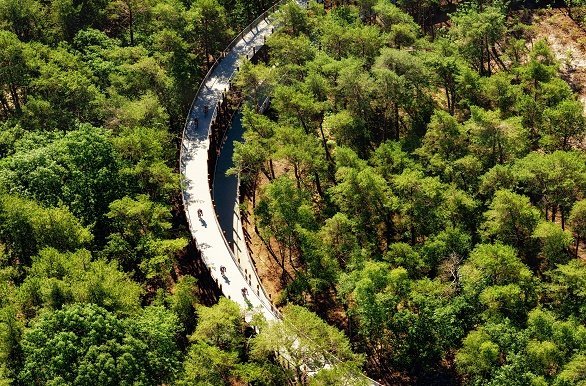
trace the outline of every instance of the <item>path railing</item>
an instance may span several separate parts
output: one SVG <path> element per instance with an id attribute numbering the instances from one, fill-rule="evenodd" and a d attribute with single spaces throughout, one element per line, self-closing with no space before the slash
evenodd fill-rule
<path id="1" fill-rule="evenodd" d="M 183 129 L 180 150 L 180 171 L 184 170 L 181 163 L 184 159 L 186 133 L 190 125 L 194 124 L 193 114 L 198 98 L 201 94 L 202 88 L 206 86 L 216 68 L 221 61 L 243 38 L 247 34 L 255 28 L 281 5 L 289 0 L 279 0 L 250 23 L 229 43 L 225 49 L 221 51 L 214 62 L 210 67 L 198 87 L 186 118 L 186 121 Z M 271 299 L 266 292 L 255 269 L 251 269 L 258 283 L 264 297 L 264 299 L 257 292 L 257 296 L 261 304 L 276 317 L 280 319 L 280 314 L 276 308 L 272 303 L 267 304 L 266 300 Z M 252 288 L 252 286 L 246 274 L 243 270 L 240 263 L 235 256 L 230 245 L 221 229 L 215 210 L 214 211 L 214 218 L 217 226 L 220 231 L 222 239 L 232 259 L 242 275 Z M 209 144 L 212 135 L 211 128 L 218 115 L 218 105 L 216 102 L 211 112 L 210 124 L 207 135 Z M 185 200 L 185 194 L 182 194 L 182 203 L 186 216 L 190 230 L 195 229 L 190 218 Z M 210 183 L 210 175 L 208 172 L 208 187 L 210 191 L 210 196 L 212 195 Z M 233 72 L 229 77 L 231 82 L 235 74 Z M 217 151 L 211 147 L 207 151 Z M 208 154 L 208 166 L 210 162 L 209 152 Z M 215 82 L 209 85 L 212 88 Z M 212 203 L 215 208 L 215 204 L 212 198 Z M 214 156 L 214 163 L 217 161 Z"/>
<path id="2" fill-rule="evenodd" d="M 186 140 L 186 133 L 189 127 L 194 124 L 194 109 L 202 90 L 210 79 L 213 72 L 221 61 L 243 38 L 248 33 L 260 24 L 261 21 L 265 19 L 275 11 L 277 7 L 285 3 L 290 0 L 280 0 L 260 15 L 239 33 L 220 54 L 210 67 L 199 85 L 196 93 L 189 110 L 183 130 L 181 140 L 179 168 L 183 175 L 183 166 Z M 259 291 L 256 296 L 262 306 L 278 319 L 282 319 L 282 315 L 274 306 L 264 288 L 252 261 L 246 249 L 247 257 L 251 263 L 252 273 L 259 284 Z M 215 224 L 220 233 L 224 244 L 229 253 L 231 258 L 247 283 L 248 283 L 252 289 L 252 285 L 236 257 L 234 252 L 221 229 L 217 215 L 214 208 Z M 218 116 L 218 104 L 214 102 L 214 106 L 211 112 L 210 124 L 207 128 L 207 135 L 208 143 L 211 143 L 212 131 L 211 133 L 212 124 Z M 187 207 L 185 193 L 185 189 L 182 188 L 183 192 L 182 197 L 182 202 L 188 223 L 191 235 L 195 238 L 192 231 L 195 228 L 192 223 Z M 329 363 L 336 362 L 340 360 L 328 352 L 326 347 L 323 354 L 330 359 L 323 358 Z M 208 190 L 211 198 L 212 197 L 209 168 L 210 156 L 209 152 L 207 157 L 208 167 Z M 361 374 L 366 379 L 372 384 L 379 385 L 376 381 L 372 380 Z M 298 331 L 299 337 L 304 336 L 303 331 Z M 240 180 L 238 180 L 238 185 L 237 198 L 239 194 Z M 234 72 L 230 76 L 231 81 L 234 76 Z M 215 209 L 215 204 L 212 198 L 212 204 Z M 213 160 L 216 162 L 216 155 Z M 262 290 L 262 297 L 259 295 Z M 212 150 L 210 146 L 208 152 Z M 215 82 L 210 85 L 211 88 Z M 266 304 L 268 300 L 270 304 Z M 304 1 L 297 1 L 301 3 Z M 216 152 L 215 147 L 213 151 Z"/>
<path id="3" fill-rule="evenodd" d="M 200 83 L 194 98 L 189 109 L 188 118 L 199 94 L 200 94 L 201 89 L 205 84 L 210 75 L 218 64 L 235 45 L 249 32 L 254 28 L 258 26 L 258 24 L 268 16 L 274 13 L 277 8 L 290 0 L 279 0 L 261 14 L 250 23 L 235 37 L 229 43 L 218 55 Z M 184 126 L 183 134 L 184 136 L 186 126 Z"/>

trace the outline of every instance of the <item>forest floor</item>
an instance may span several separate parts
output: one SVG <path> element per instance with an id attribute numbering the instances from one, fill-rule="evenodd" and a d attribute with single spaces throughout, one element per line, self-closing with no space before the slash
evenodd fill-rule
<path id="1" fill-rule="evenodd" d="M 246 217 L 249 221 L 243 221 L 243 225 L 244 231 L 249 237 L 247 244 L 250 255 L 255 263 L 256 268 L 259 276 L 267 293 L 270 297 L 273 303 L 278 303 L 279 296 L 283 288 L 281 280 L 282 273 L 282 269 L 272 256 L 260 237 L 255 230 L 255 220 L 251 201 L 247 199 L 244 202 L 246 209 Z"/>
<path id="2" fill-rule="evenodd" d="M 267 293 L 275 304 L 279 306 L 279 301 L 286 284 L 283 281 L 283 276 L 294 277 L 294 270 L 286 259 L 284 263 L 286 274 L 283 273 L 283 269 L 279 263 L 271 254 L 267 246 L 262 240 L 255 227 L 256 222 L 254 212 L 252 200 L 245 198 L 244 203 L 246 210 L 246 221 L 242 221 L 245 234 L 249 237 L 247 241 L 249 252 L 254 262 L 259 276 Z M 269 182 L 267 177 L 261 173 L 259 177 L 256 194 L 256 202 L 258 203 L 261 191 Z M 275 175 L 280 175 L 286 172 L 285 166 L 278 162 L 274 162 Z M 277 249 L 277 242 L 274 240 L 266 240 L 273 248 Z M 278 249 L 274 251 L 278 254 Z"/>
<path id="3" fill-rule="evenodd" d="M 282 295 L 285 288 L 296 276 L 296 272 L 289 260 L 285 258 L 284 265 L 286 272 L 283 276 L 283 269 L 278 261 L 271 254 L 267 246 L 255 229 L 255 222 L 252 201 L 247 198 L 243 201 L 246 208 L 246 217 L 243 216 L 243 225 L 244 231 L 247 237 L 247 245 L 251 256 L 255 264 L 259 276 L 267 293 L 273 302 L 278 306 L 282 305 Z M 317 313 L 322 317 L 341 328 L 347 328 L 347 316 L 341 306 L 334 301 L 335 293 L 321 293 L 318 299 L 304 299 L 307 301 L 313 303 Z M 274 162 L 274 169 L 277 176 L 285 174 L 289 172 L 287 166 L 278 162 Z M 262 188 L 270 182 L 265 176 L 261 174 L 256 193 L 257 204 Z M 277 244 L 276 240 L 270 239 L 271 247 L 275 248 L 274 252 L 278 253 Z M 296 255 L 292 257 L 296 260 Z"/>
<path id="4" fill-rule="evenodd" d="M 547 40 L 556 57 L 560 62 L 563 76 L 573 89 L 577 92 L 586 112 L 586 30 L 580 26 L 568 16 L 565 9 L 559 8 L 557 9 L 542 9 L 534 13 L 532 22 L 534 27 L 534 32 L 535 40 L 543 38 Z"/>
<path id="5" fill-rule="evenodd" d="M 564 78 L 578 95 L 579 99 L 583 105 L 586 114 L 586 30 L 569 17 L 566 10 L 562 8 L 556 9 L 542 9 L 534 13 L 532 22 L 535 40 L 543 38 L 547 40 L 556 58 L 560 61 L 562 74 Z M 578 251 L 578 257 L 586 260 L 586 245 L 582 242 Z M 586 141 L 583 141 L 582 147 L 586 147 Z M 574 243 L 572 249 L 576 248 Z"/>

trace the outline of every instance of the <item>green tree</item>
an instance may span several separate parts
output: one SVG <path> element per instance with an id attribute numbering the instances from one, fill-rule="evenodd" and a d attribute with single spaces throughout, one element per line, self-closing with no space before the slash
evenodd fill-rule
<path id="1" fill-rule="evenodd" d="M 586 200 L 582 200 L 575 203 L 571 210 L 569 219 L 570 225 L 575 236 L 576 242 L 576 256 L 578 253 L 579 246 L 581 241 L 586 241 Z"/>
<path id="2" fill-rule="evenodd" d="M 472 117 L 466 124 L 466 128 L 470 142 L 469 148 L 471 152 L 481 159 L 485 160 L 485 165 L 491 167 L 497 164 L 504 164 L 520 156 L 525 155 L 528 149 L 528 135 L 518 118 L 510 118 L 504 121 L 499 118 L 498 112 L 494 111 L 487 111 L 480 108 L 473 107 L 471 110 Z"/>
<path id="3" fill-rule="evenodd" d="M 108 134 L 105 130 L 83 125 L 80 129 L 70 132 L 63 136 L 50 141 L 51 136 L 42 135 L 35 141 L 30 141 L 30 146 L 23 146 L 12 156 L 0 160 L 0 181 L 8 192 L 13 192 L 35 200 L 47 206 L 67 205 L 73 214 L 87 224 L 96 223 L 96 233 L 103 232 L 103 215 L 107 212 L 109 203 L 120 195 L 119 176 L 119 160 Z"/>
<path id="4" fill-rule="evenodd" d="M 32 69 L 29 63 L 31 55 L 27 48 L 18 38 L 14 33 L 2 30 L 0 33 L 0 66 L 4 69 L 0 74 L 0 86 L 3 92 L 0 96 L 0 104 L 2 108 L 3 115 L 7 116 L 11 114 L 15 111 L 20 112 L 24 103 L 23 98 L 26 98 L 25 87 L 29 85 L 29 75 Z M 0 12 L 2 10 L 0 2 Z"/>
<path id="5" fill-rule="evenodd" d="M 241 309 L 236 303 L 225 298 L 221 298 L 219 302 L 215 306 L 209 307 L 198 307 L 198 314 L 199 321 L 196 329 L 191 339 L 203 342 L 225 351 L 239 352 L 243 349 L 244 341 L 243 330 L 244 332 L 244 320 Z"/>
<path id="6" fill-rule="evenodd" d="M 178 330 L 178 324 L 175 316 L 161 308 L 154 307 L 148 308 L 137 318 L 121 320 L 105 310 L 95 305 L 75 305 L 42 315 L 25 333 L 22 342 L 24 357 L 24 366 L 18 377 L 24 384 L 44 383 L 64 383 L 74 385 L 86 385 L 98 383 L 108 385 L 158 384 L 171 381 L 179 366 L 179 353 L 175 341 L 175 335 Z"/>
<path id="7" fill-rule="evenodd" d="M 247 327 L 239 305 L 225 298 L 220 298 L 219 303 L 211 307 L 198 306 L 198 324 L 196 330 L 190 337 L 192 341 L 184 365 L 184 370 L 178 382 L 180 386 L 203 385 L 229 385 L 235 382 L 248 382 L 263 385 L 275 385 L 282 381 L 282 371 L 265 360 L 251 359 L 246 349 L 244 332 Z M 244 357 L 248 358 L 247 362 L 242 361 Z"/>
<path id="8" fill-rule="evenodd" d="M 562 229 L 560 225 L 547 221 L 541 221 L 536 227 L 532 237 L 539 240 L 541 252 L 539 257 L 542 259 L 542 269 L 544 270 L 550 267 L 554 267 L 556 264 L 565 262 L 570 257 L 569 248 L 572 243 L 572 236 L 570 232 Z"/>
<path id="9" fill-rule="evenodd" d="M 293 181 L 283 176 L 274 180 L 264 188 L 262 197 L 257 206 L 255 212 L 259 226 L 265 233 L 265 237 L 274 237 L 278 243 L 278 255 L 273 252 L 273 256 L 282 269 L 283 277 L 286 277 L 285 261 L 287 260 L 294 268 L 298 266 L 295 261 L 300 247 L 299 228 L 310 229 L 315 228 L 313 215 L 307 192 L 296 188 Z"/>
<path id="10" fill-rule="evenodd" d="M 39 255 L 33 257 L 31 266 L 25 279 L 18 289 L 19 299 L 23 313 L 30 317 L 42 308 L 46 308 L 54 310 L 60 309 L 64 304 L 81 303 L 90 303 L 95 304 L 119 315 L 125 316 L 137 313 L 140 308 L 141 287 L 118 269 L 116 262 L 108 263 L 102 260 L 92 260 L 89 251 L 81 250 L 74 252 L 61 253 L 52 248 L 47 248 L 40 251 Z"/>
<path id="11" fill-rule="evenodd" d="M 582 354 L 576 354 L 569 363 L 565 365 L 560 373 L 556 378 L 554 382 L 554 386 L 567 386 L 574 385 L 582 383 L 586 380 L 586 355 Z"/>
<path id="12" fill-rule="evenodd" d="M 577 152 L 569 152 L 557 151 L 550 154 L 540 154 L 536 152 L 531 153 L 526 157 L 516 162 L 512 169 L 514 178 L 528 195 L 541 204 L 547 218 L 550 213 L 550 220 L 556 221 L 558 212 L 561 214 L 561 225 L 564 230 L 568 215 L 573 205 L 581 196 L 581 192 L 586 185 L 586 164 L 581 154 Z"/>
<path id="13" fill-rule="evenodd" d="M 261 106 L 267 96 L 268 92 L 271 88 L 273 81 L 271 71 L 268 67 L 261 65 L 253 65 L 251 61 L 244 60 L 236 76 L 235 83 L 237 87 L 241 89 L 248 99 L 254 112 L 258 113 Z"/>
<path id="14" fill-rule="evenodd" d="M 396 177 L 393 182 L 395 188 L 399 199 L 401 213 L 405 218 L 410 238 L 411 245 L 415 245 L 418 240 L 434 233 L 439 230 L 445 220 L 444 203 L 443 191 L 446 189 L 437 177 L 425 177 L 422 172 L 418 171 L 405 170 L 402 174 Z"/>
<path id="15" fill-rule="evenodd" d="M 457 354 L 456 359 L 456 363 L 459 369 L 470 376 L 481 375 L 488 374 L 498 363 L 498 359 L 500 352 L 500 347 L 492 341 L 490 337 L 487 333 L 480 329 L 473 331 L 468 334 L 463 342 L 463 348 Z"/>
<path id="16" fill-rule="evenodd" d="M 89 229 L 83 226 L 80 222 L 66 207 L 52 208 L 46 208 L 33 201 L 10 195 L 0 196 L 0 238 L 2 242 L 8 249 L 8 254 L 14 262 L 28 264 L 30 257 L 34 255 L 44 247 L 52 247 L 62 251 L 74 250 L 88 244 L 93 238 Z"/>
<path id="17" fill-rule="evenodd" d="M 4 30 L 10 30 L 18 36 L 20 40 L 27 41 L 33 39 L 42 37 L 41 28 L 44 23 L 42 18 L 44 9 L 40 3 L 34 0 L 21 1 L 9 0 L 3 0 L 0 4 L 0 24 Z"/>
<path id="18" fill-rule="evenodd" d="M 386 380 L 392 380 L 391 372 L 399 370 L 409 374 L 421 374 L 431 369 L 429 365 L 445 354 L 445 349 L 462 337 L 462 332 L 456 315 L 460 306 L 456 304 L 449 305 L 450 291 L 447 285 L 427 279 L 416 281 L 409 279 L 407 270 L 401 267 L 392 269 L 385 263 L 365 262 L 361 268 L 341 276 L 339 283 L 339 292 L 348 306 L 352 324 L 356 326 L 360 339 L 360 344 L 368 355 L 369 365 Z"/>
<path id="19" fill-rule="evenodd" d="M 530 257 L 533 248 L 531 237 L 539 221 L 540 216 L 539 211 L 530 204 L 528 197 L 517 194 L 507 190 L 499 190 L 495 194 L 488 211 L 484 213 L 485 220 L 482 226 L 482 230 L 483 236 L 487 239 L 497 240 L 503 243 L 508 244 L 516 248 L 523 253 L 525 257 Z"/>
<path id="20" fill-rule="evenodd" d="M 327 324 L 314 314 L 300 306 L 290 305 L 283 308 L 283 321 L 273 322 L 262 328 L 259 333 L 252 341 L 252 354 L 258 357 L 272 356 L 275 352 L 279 353 L 291 368 L 292 372 L 290 381 L 302 383 L 305 369 L 312 369 L 318 372 L 327 364 L 335 369 L 342 366 L 349 371 L 343 377 L 350 376 L 355 377 L 363 360 L 361 356 L 353 353 L 348 340 L 343 333 Z"/>
<path id="21" fill-rule="evenodd" d="M 525 314 L 535 302 L 535 283 L 531 272 L 527 267 L 518 257 L 514 249 L 508 245 L 498 244 L 480 244 L 471 252 L 470 257 L 461 268 L 459 272 L 461 280 L 463 293 L 479 302 L 485 311 L 484 316 L 490 319 L 501 321 L 504 317 L 519 323 L 524 319 Z"/>
<path id="22" fill-rule="evenodd" d="M 279 12 L 279 19 L 282 23 L 284 31 L 291 35 L 296 36 L 300 34 L 309 32 L 309 23 L 308 16 L 305 10 L 296 3 L 289 2 L 282 7 Z"/>
<path id="23" fill-rule="evenodd" d="M 442 170 L 448 167 L 448 163 L 464 156 L 467 152 L 466 140 L 463 128 L 454 117 L 441 110 L 436 110 L 433 115 L 429 124 L 425 135 L 422 141 L 422 146 L 416 150 L 416 154 L 426 160 L 429 164 L 430 169 L 435 170 Z"/>
<path id="24" fill-rule="evenodd" d="M 110 210 L 107 215 L 111 222 L 112 233 L 108 237 L 108 243 L 104 250 L 105 255 L 119 260 L 124 270 L 139 272 L 147 279 L 167 281 L 169 277 L 177 253 L 186 247 L 188 242 L 185 238 L 170 238 L 169 230 L 171 229 L 171 214 L 167 206 L 153 202 L 145 195 L 139 195 L 134 199 L 127 197 L 113 201 L 110 205 Z"/>
<path id="25" fill-rule="evenodd" d="M 187 275 L 179 278 L 179 279 L 175 285 L 174 291 L 170 297 L 170 308 L 177 316 L 183 327 L 186 334 L 191 334 L 195 328 L 196 322 L 196 306 L 198 302 L 197 292 L 197 279 L 192 276 Z"/>
<path id="26" fill-rule="evenodd" d="M 336 177 L 338 184 L 330 189 L 333 202 L 339 207 L 340 211 L 356 222 L 358 227 L 364 231 L 359 234 L 363 235 L 361 242 L 370 243 L 382 249 L 382 245 L 389 245 L 395 231 L 392 215 L 398 211 L 398 200 L 393 194 L 387 182 L 371 167 L 366 166 L 364 162 L 357 158 L 356 154 L 348 149 L 338 148 L 335 153 L 338 166 Z M 355 164 L 346 166 L 345 161 L 355 162 Z"/>
<path id="27" fill-rule="evenodd" d="M 479 10 L 473 7 L 464 8 L 456 14 L 450 16 L 454 26 L 450 29 L 449 34 L 463 55 L 476 70 L 481 74 L 485 74 L 489 75 L 493 72 L 492 65 L 493 60 L 499 61 L 499 57 L 494 45 L 501 40 L 506 32 L 505 21 L 506 17 L 502 9 L 492 6 Z"/>
<path id="28" fill-rule="evenodd" d="M 171 141 L 171 136 L 167 131 L 159 129 L 140 127 L 129 129 L 123 129 L 120 134 L 112 139 L 117 152 L 126 163 L 120 170 L 121 177 L 125 180 L 129 191 L 148 193 L 153 200 L 160 200 L 171 198 L 172 194 L 176 193 L 179 182 L 179 177 L 167 163 L 166 161 L 173 158 L 173 150 L 169 145 Z"/>
<path id="29" fill-rule="evenodd" d="M 187 13 L 188 23 L 188 30 L 191 34 L 191 38 L 195 41 L 198 48 L 202 50 L 204 59 L 208 68 L 210 68 L 213 59 L 224 46 L 230 31 L 227 23 L 225 9 L 221 6 L 217 0 L 197 0 L 192 3 L 190 8 Z"/>
<path id="30" fill-rule="evenodd" d="M 571 149 L 577 139 L 578 141 L 586 131 L 586 118 L 584 117 L 583 106 L 579 101 L 573 100 L 565 100 L 555 106 L 548 108 L 544 111 L 544 120 L 545 124 L 543 128 L 544 136 L 540 141 L 548 148 L 567 151 Z"/>
<path id="31" fill-rule="evenodd" d="M 554 269 L 546 273 L 551 279 L 551 284 L 546 292 L 553 308 L 564 317 L 576 317 L 583 323 L 586 319 L 586 305 L 585 307 L 586 296 L 586 263 L 578 259 L 574 259 L 565 264 L 560 264 Z"/>
<path id="32" fill-rule="evenodd" d="M 24 323 L 18 318 L 18 311 L 16 307 L 8 305 L 0 307 L 0 384 L 7 386 L 13 384 L 23 363 L 23 351 L 20 343 L 24 329 Z"/>

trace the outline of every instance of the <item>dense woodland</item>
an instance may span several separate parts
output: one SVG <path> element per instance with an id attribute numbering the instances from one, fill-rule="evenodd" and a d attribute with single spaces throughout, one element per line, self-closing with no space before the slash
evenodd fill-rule
<path id="1" fill-rule="evenodd" d="M 547 42 L 533 38 L 525 2 L 376 0 L 311 2 L 306 10 L 290 3 L 279 12 L 280 28 L 268 41 L 270 62 L 243 65 L 236 84 L 248 99 L 244 107 L 245 142 L 237 146 L 233 171 L 242 177 L 259 234 L 282 269 L 280 302 L 286 323 L 250 329 L 237 305 L 225 298 L 207 308 L 198 297 L 198 282 L 183 265 L 189 256 L 189 235 L 181 213 L 178 143 L 186 113 L 203 74 L 234 35 L 272 3 L 266 0 L 0 0 L 0 385 L 277 385 L 307 383 L 318 385 L 367 384 L 361 372 L 385 384 L 578 385 L 586 383 L 586 171 L 584 110 Z M 568 11 L 581 23 L 581 1 L 568 2 Z M 307 378 L 302 368 L 322 366 L 324 360 L 332 365 Z M 272 107 L 263 115 L 256 106 L 269 95 Z M 287 353 L 288 367 L 273 354 Z"/>
<path id="2" fill-rule="evenodd" d="M 410 15 L 388 1 L 362 1 L 356 6 L 339 5 L 328 11 L 314 3 L 305 11 L 291 4 L 283 9 L 283 28 L 268 41 L 271 59 L 267 65 L 243 65 L 238 82 L 252 98 L 245 111 L 246 141 L 236 148 L 235 170 L 245 177 L 259 234 L 282 269 L 286 289 L 281 300 L 301 304 L 344 328 L 356 352 L 365 353 L 367 374 L 390 383 L 501 385 L 573 385 L 586 383 L 586 265 L 584 259 L 586 170 L 584 107 L 562 76 L 564 69 L 544 40 L 534 40 L 531 28 L 525 24 L 529 14 L 517 5 L 486 2 L 460 4 L 444 25 L 424 29 L 416 22 L 434 2 L 400 3 Z M 269 93 L 273 108 L 264 116 L 254 110 L 259 100 Z"/>

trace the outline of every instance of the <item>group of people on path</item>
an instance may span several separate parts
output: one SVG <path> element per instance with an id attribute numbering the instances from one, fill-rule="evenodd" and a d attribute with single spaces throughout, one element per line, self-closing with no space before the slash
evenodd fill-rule
<path id="1" fill-rule="evenodd" d="M 222 265 L 221 267 L 220 265 L 220 272 L 223 277 L 225 276 L 226 272 L 226 267 Z M 241 289 L 242 296 L 245 297 L 248 295 L 248 291 L 245 287 Z"/>
<path id="2" fill-rule="evenodd" d="M 226 272 L 226 267 L 224 266 L 220 266 L 220 272 L 222 276 L 225 276 Z M 242 288 L 241 291 L 243 297 L 245 297 L 249 294 L 247 288 Z M 203 215 L 203 212 L 201 208 L 200 207 L 197 211 L 198 218 L 202 219 Z M 207 116 L 209 108 L 207 104 L 204 107 L 204 116 Z M 196 117 L 195 122 L 196 128 L 198 125 L 198 121 Z"/>
<path id="3" fill-rule="evenodd" d="M 197 117 L 193 119 L 193 123 L 196 129 L 199 128 L 199 121 Z M 205 105 L 203 111 L 204 109 L 204 117 L 208 117 L 207 116 L 209 109 L 208 105 Z"/>

